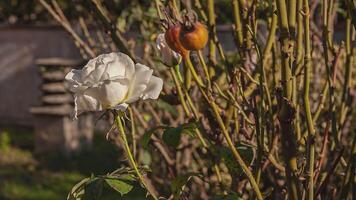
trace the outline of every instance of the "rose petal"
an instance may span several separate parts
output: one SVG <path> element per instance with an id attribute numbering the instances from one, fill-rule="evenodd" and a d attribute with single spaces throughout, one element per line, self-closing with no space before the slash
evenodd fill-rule
<path id="1" fill-rule="evenodd" d="M 147 85 L 152 76 L 153 70 L 152 70 L 146 66 L 138 63 L 138 64 L 135 65 L 135 73 L 131 81 L 129 91 L 126 102 L 129 103 L 131 103 L 138 100 L 138 99 L 142 97 L 143 93 L 147 87 Z"/>
<path id="2" fill-rule="evenodd" d="M 111 58 L 111 62 L 108 63 L 106 73 L 108 73 L 108 74 L 110 78 L 119 77 L 128 77 L 126 78 L 132 77 L 133 74 L 135 70 L 135 65 L 132 59 L 128 56 L 122 53 L 111 53 L 107 55 Z"/>
<path id="3" fill-rule="evenodd" d="M 89 61 L 87 65 L 82 69 L 82 76 L 81 78 L 83 82 L 83 84 L 87 85 L 91 85 L 96 83 L 99 82 L 106 71 L 106 65 L 103 64 L 103 55 L 102 55 Z"/>
<path id="4" fill-rule="evenodd" d="M 67 80 L 67 86 L 72 92 L 76 92 L 80 86 L 81 85 L 80 81 L 81 83 L 81 70 L 73 70 L 75 69 L 71 70 L 65 77 L 66 82 Z"/>
<path id="5" fill-rule="evenodd" d="M 98 111 L 102 110 L 102 108 L 98 100 L 94 98 L 93 97 L 86 94 L 76 94 L 75 96 L 75 100 L 76 110 L 81 111 Z"/>
<path id="6" fill-rule="evenodd" d="M 101 103 L 104 109 L 105 108 L 110 108 L 114 107 L 118 104 L 122 103 L 126 97 L 128 92 L 129 81 L 125 79 L 119 79 L 117 80 L 108 80 L 96 88 L 97 92 L 95 98 L 97 98 Z"/>
<path id="7" fill-rule="evenodd" d="M 158 35 L 156 41 L 156 46 L 158 50 L 162 50 L 163 48 L 167 47 L 167 43 L 166 43 L 164 34 L 162 33 Z"/>
<path id="8" fill-rule="evenodd" d="M 113 108 L 120 111 L 125 111 L 127 109 L 128 105 L 127 103 L 123 103 L 118 105 L 117 105 Z"/>
<path id="9" fill-rule="evenodd" d="M 157 99 L 163 87 L 163 80 L 161 78 L 154 76 L 152 76 L 142 97 L 143 100 L 148 99 Z"/>

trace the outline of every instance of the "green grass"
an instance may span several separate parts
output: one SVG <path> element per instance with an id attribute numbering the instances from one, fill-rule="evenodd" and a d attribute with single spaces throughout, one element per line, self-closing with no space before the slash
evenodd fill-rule
<path id="1" fill-rule="evenodd" d="M 36 200 L 45 200 L 54 199 L 52 200 L 61 199 L 65 199 L 66 195 L 73 185 L 79 180 L 83 178 L 83 174 L 66 172 L 60 173 L 56 173 L 43 171 L 39 171 L 31 172 L 19 170 L 14 170 L 9 173 L 5 174 L 8 177 L 2 182 L 1 193 L 1 198 L 7 199 Z"/>
<path id="2" fill-rule="evenodd" d="M 90 176 L 91 174 L 100 175 L 110 172 L 122 166 L 124 157 L 119 157 L 122 155 L 110 142 L 106 141 L 102 135 L 95 135 L 93 148 L 71 156 L 72 157 L 65 156 L 59 153 L 42 155 L 33 155 L 32 151 L 33 133 L 17 133 L 14 138 L 12 132 L 9 132 L 11 137 L 11 141 L 8 148 L 0 149 L 0 200 L 61 200 L 66 199 L 68 193 L 74 185 L 84 178 Z M 135 200 L 144 199 L 145 193 L 143 189 L 137 185 L 134 190 L 122 198 L 119 194 L 107 186 L 103 188 L 103 196 L 99 199 L 106 200 L 111 200 L 130 199 Z M 21 137 L 22 134 L 27 136 Z"/>

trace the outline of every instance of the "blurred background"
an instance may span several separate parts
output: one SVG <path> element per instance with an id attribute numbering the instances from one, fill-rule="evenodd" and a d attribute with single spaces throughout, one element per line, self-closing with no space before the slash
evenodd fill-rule
<path id="1" fill-rule="evenodd" d="M 72 38 L 37 0 L 0 0 L 0 199 L 38 200 L 45 199 L 64 199 L 74 184 L 91 174 L 104 174 L 119 168 L 124 161 L 120 151 L 104 137 L 110 126 L 105 120 L 99 120 L 100 115 L 82 115 L 78 121 L 73 121 L 71 116 L 72 106 L 72 97 L 67 91 L 63 82 L 64 75 L 72 68 L 84 66 L 88 57 L 79 50 Z M 102 3 L 110 8 L 109 12 L 116 17 L 117 26 L 130 44 L 134 45 L 138 55 L 143 53 L 144 40 L 153 43 L 152 33 L 149 27 L 142 35 L 140 16 L 157 27 L 159 22 L 154 6 L 150 0 L 106 0 Z M 86 33 L 83 25 L 94 37 L 95 41 L 100 40 L 103 45 L 108 39 L 108 32 L 103 32 L 96 20 L 86 13 L 90 12 L 83 1 L 57 0 L 59 5 L 70 24 L 79 37 L 85 37 Z M 216 8 L 219 38 L 225 50 L 234 50 L 233 37 L 230 30 L 231 22 L 233 18 L 229 0 L 216 0 Z M 103 199 L 121 199 L 120 195 L 107 188 Z M 100 46 L 100 52 L 108 52 L 114 50 L 109 46 Z M 134 197 L 127 197 L 140 199 L 139 195 L 145 195 L 139 190 Z M 344 26 L 342 18 L 335 27 Z M 339 35 L 344 33 L 335 31 L 336 42 Z M 150 159 L 146 157 L 141 162 Z"/>

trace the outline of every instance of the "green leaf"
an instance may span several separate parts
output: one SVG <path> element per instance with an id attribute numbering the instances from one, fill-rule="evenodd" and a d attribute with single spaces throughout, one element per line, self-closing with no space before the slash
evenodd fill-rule
<path id="1" fill-rule="evenodd" d="M 144 165 L 150 166 L 149 165 L 151 164 L 152 160 L 151 154 L 146 150 L 142 149 L 141 148 L 139 155 L 139 162 L 143 164 Z"/>
<path id="2" fill-rule="evenodd" d="M 128 193 L 133 189 L 133 184 L 132 186 L 131 181 L 123 179 L 113 178 L 106 178 L 105 180 L 108 185 L 115 190 L 121 194 L 121 196 L 122 196 Z"/>
<path id="3" fill-rule="evenodd" d="M 183 124 L 177 127 L 170 127 L 166 129 L 163 133 L 162 138 L 165 143 L 170 146 L 177 148 L 180 142 L 181 136 L 182 134 L 186 134 L 192 136 L 192 137 L 195 136 L 195 128 L 197 127 L 195 122 L 191 122 L 189 123 Z"/>
<path id="4" fill-rule="evenodd" d="M 195 134 L 195 129 L 197 129 L 197 122 L 190 122 L 182 125 L 183 130 L 183 134 L 186 134 L 192 136 L 190 137 L 194 137 L 196 133 Z"/>
<path id="5" fill-rule="evenodd" d="M 102 195 L 103 185 L 103 179 L 99 178 L 95 178 L 86 184 L 86 185 L 84 189 L 85 192 L 83 198 L 85 200 L 96 200 L 100 199 L 101 195 Z"/>
<path id="6" fill-rule="evenodd" d="M 75 185 L 73 187 L 67 197 L 67 200 L 77 199 L 79 196 L 80 195 L 83 193 L 85 184 L 93 179 L 90 177 L 87 178 L 85 178 Z"/>
<path id="7" fill-rule="evenodd" d="M 160 126 L 159 126 L 154 128 L 153 128 L 146 132 L 144 134 L 142 137 L 140 142 L 143 148 L 147 148 L 148 144 L 153 133 L 159 129 L 166 129 L 170 127 Z"/>
<path id="8" fill-rule="evenodd" d="M 180 142 L 181 135 L 182 131 L 182 128 L 180 127 L 175 128 L 169 127 L 171 128 L 166 129 L 163 134 L 162 137 L 163 141 L 168 145 L 177 148 Z"/>
<path id="9" fill-rule="evenodd" d="M 242 200 L 244 199 L 239 196 L 240 195 L 235 194 L 231 194 L 229 195 L 223 195 L 214 197 L 212 200 Z"/>
<path id="10" fill-rule="evenodd" d="M 176 108 L 168 103 L 160 99 L 161 100 L 159 100 L 156 102 L 157 108 L 168 111 L 171 114 L 175 117 L 177 117 L 178 113 Z"/>
<path id="11" fill-rule="evenodd" d="M 172 192 L 174 195 L 175 199 L 179 199 L 180 192 L 182 191 L 184 185 L 185 186 L 187 184 L 191 177 L 196 176 L 196 177 L 200 177 L 201 175 L 198 173 L 186 173 L 188 174 L 180 175 L 173 180 L 171 184 L 171 188 Z"/>
<path id="12" fill-rule="evenodd" d="M 236 161 L 231 151 L 228 147 L 221 147 L 219 150 L 219 154 L 221 158 L 222 158 L 230 172 L 236 174 L 240 175 L 242 173 L 242 169 L 241 167 Z M 238 143 L 237 143 L 235 147 L 247 165 L 249 165 L 253 163 L 255 153 L 253 147 L 249 145 L 240 142 Z"/>

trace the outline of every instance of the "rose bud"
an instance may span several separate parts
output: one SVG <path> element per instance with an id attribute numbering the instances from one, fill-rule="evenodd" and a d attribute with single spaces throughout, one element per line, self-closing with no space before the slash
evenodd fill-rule
<path id="1" fill-rule="evenodd" d="M 170 67 L 178 65 L 181 62 L 182 58 L 180 55 L 169 47 L 165 39 L 165 35 L 164 34 L 160 34 L 157 36 L 156 45 L 157 49 L 160 51 L 162 59 L 162 62 L 166 65 Z"/>

